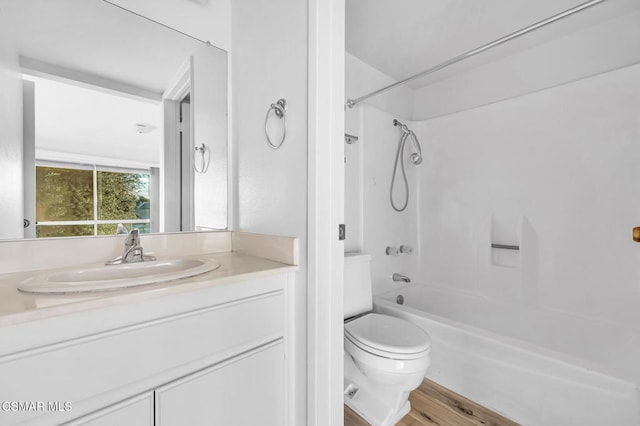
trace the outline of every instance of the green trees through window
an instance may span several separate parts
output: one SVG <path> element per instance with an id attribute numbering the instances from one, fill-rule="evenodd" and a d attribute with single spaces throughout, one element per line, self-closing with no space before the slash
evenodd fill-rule
<path id="1" fill-rule="evenodd" d="M 125 173 L 97 171 L 97 189 L 98 193 L 97 204 L 98 220 L 149 219 L 149 189 L 148 185 L 149 175 L 130 173 Z M 98 235 L 116 234 L 117 224 L 100 224 L 98 228 Z M 136 226 L 142 232 L 150 232 L 148 224 Z M 140 206 L 147 206 L 146 210 Z"/>
<path id="2" fill-rule="evenodd" d="M 149 173 L 140 172 L 103 171 L 94 166 L 90 169 L 76 168 L 65 165 L 64 167 L 48 166 L 36 166 L 36 237 L 49 237 L 115 234 L 118 223 L 124 222 L 127 228 L 136 227 L 142 232 L 149 232 L 150 222 Z"/>

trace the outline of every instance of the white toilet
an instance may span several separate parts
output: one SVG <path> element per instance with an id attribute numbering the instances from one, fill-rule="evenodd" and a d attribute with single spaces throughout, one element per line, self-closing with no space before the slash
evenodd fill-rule
<path id="1" fill-rule="evenodd" d="M 394 425 L 410 411 L 409 393 L 420 385 L 431 361 L 429 355 L 431 340 L 428 334 L 417 326 L 403 319 L 380 314 L 372 313 L 371 262 L 371 254 L 346 253 L 344 265 L 344 309 L 345 327 L 344 342 L 344 403 L 374 426 Z"/>

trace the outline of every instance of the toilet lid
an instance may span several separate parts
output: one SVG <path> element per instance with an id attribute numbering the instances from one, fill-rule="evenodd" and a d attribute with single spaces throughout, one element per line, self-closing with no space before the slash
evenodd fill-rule
<path id="1" fill-rule="evenodd" d="M 345 324 L 345 332 L 347 336 L 353 343 L 366 349 L 366 347 L 393 354 L 417 354 L 422 353 L 429 349 L 431 344 L 431 340 L 428 334 L 419 327 L 405 320 L 398 318 L 374 313 L 370 313 Z"/>

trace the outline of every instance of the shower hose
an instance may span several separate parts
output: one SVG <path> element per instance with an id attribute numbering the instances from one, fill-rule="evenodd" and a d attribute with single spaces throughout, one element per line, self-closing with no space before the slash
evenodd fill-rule
<path id="1" fill-rule="evenodd" d="M 409 187 L 404 164 L 403 157 L 404 149 L 406 140 L 409 134 L 407 133 L 403 133 L 399 141 L 394 165 L 393 172 L 390 189 L 390 202 L 393 209 L 398 212 L 401 212 L 405 210 L 408 204 L 409 198 Z M 401 207 L 397 207 L 394 201 L 393 197 L 395 181 L 397 174 L 398 164 L 400 164 L 400 167 L 404 184 L 406 196 L 403 204 Z"/>

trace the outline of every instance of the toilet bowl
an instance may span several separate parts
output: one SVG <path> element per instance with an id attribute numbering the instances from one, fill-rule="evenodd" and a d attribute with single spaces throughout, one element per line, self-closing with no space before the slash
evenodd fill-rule
<path id="1" fill-rule="evenodd" d="M 413 377 L 417 375 L 421 381 L 429 365 L 430 338 L 423 330 L 413 324 L 401 319 L 375 313 L 370 313 L 345 324 L 345 350 L 353 359 L 356 366 L 375 383 L 395 385 L 413 381 Z"/>
<path id="2" fill-rule="evenodd" d="M 385 426 L 395 424 L 411 410 L 408 399 L 409 393 L 420 385 L 428 368 L 430 361 L 429 353 L 431 344 L 430 336 L 421 329 L 405 320 L 375 313 L 369 313 L 345 324 L 344 344 L 345 352 L 345 403 L 373 425 Z"/>
<path id="3" fill-rule="evenodd" d="M 429 366 L 431 341 L 429 335 L 419 327 L 403 319 L 371 312 L 373 307 L 370 266 L 371 254 L 347 253 L 345 257 L 344 296 L 344 315 L 346 319 L 344 329 L 344 403 L 374 426 L 389 426 L 395 424 L 410 411 L 409 393 L 420 385 Z"/>

